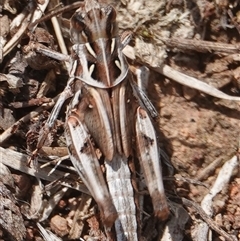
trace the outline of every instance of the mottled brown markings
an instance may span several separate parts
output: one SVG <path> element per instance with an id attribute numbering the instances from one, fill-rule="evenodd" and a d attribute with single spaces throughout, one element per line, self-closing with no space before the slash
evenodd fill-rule
<path id="1" fill-rule="evenodd" d="M 89 155 L 90 157 L 94 155 L 95 155 L 95 151 L 94 144 L 89 137 L 88 139 L 86 139 L 83 145 L 80 149 L 80 153 L 83 153 Z M 97 172 L 100 170 L 95 170 L 95 174 L 97 175 Z"/>
<path id="2" fill-rule="evenodd" d="M 87 153 L 85 154 L 90 153 L 91 153 L 91 148 L 88 142 L 86 141 L 85 141 L 83 146 L 81 147 L 80 148 L 80 152 L 83 153 Z"/>
<path id="3" fill-rule="evenodd" d="M 145 140 L 145 146 L 148 147 L 149 145 L 153 145 L 154 144 L 154 140 L 152 139 L 148 136 L 144 134 L 142 135 L 144 140 Z"/>
<path id="4" fill-rule="evenodd" d="M 146 111 L 141 108 L 140 108 L 139 112 L 141 120 L 142 119 L 143 119 L 147 118 L 147 114 Z"/>

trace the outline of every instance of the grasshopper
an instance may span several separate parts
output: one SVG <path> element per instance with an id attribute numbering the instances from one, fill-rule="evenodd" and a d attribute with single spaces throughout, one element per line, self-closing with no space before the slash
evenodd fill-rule
<path id="1" fill-rule="evenodd" d="M 65 135 L 70 158 L 79 175 L 89 190 L 98 205 L 104 225 L 108 231 L 115 223 L 116 240 L 140 240 L 140 226 L 138 222 L 138 212 L 136 196 L 132 185 L 132 178 L 134 174 L 133 159 L 138 159 L 152 200 L 155 216 L 163 220 L 168 217 L 169 211 L 164 191 L 161 169 L 159 148 L 155 131 L 150 116 L 144 103 L 148 101 L 145 95 L 137 88 L 125 57 L 122 51 L 129 41 L 130 34 L 119 36 L 115 9 L 102 1 L 92 0 L 85 0 L 72 17 L 70 30 L 71 40 L 73 42 L 68 84 L 60 96 L 40 134 L 35 154 L 43 145 L 52 128 L 62 106 L 66 99 L 72 98 L 66 114 Z M 99 160 L 99 150 L 104 161 L 106 172 L 106 181 Z"/>

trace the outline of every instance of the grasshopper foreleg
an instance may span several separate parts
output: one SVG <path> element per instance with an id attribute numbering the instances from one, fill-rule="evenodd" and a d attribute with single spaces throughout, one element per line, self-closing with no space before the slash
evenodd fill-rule
<path id="1" fill-rule="evenodd" d="M 55 105 L 44 126 L 41 130 L 39 136 L 37 146 L 35 150 L 33 152 L 31 158 L 31 160 L 35 160 L 39 151 L 44 145 L 50 133 L 54 126 L 56 120 L 64 102 L 73 95 L 72 90 L 69 84 L 68 84 L 64 90 L 60 95 Z M 69 83 L 73 82 L 72 81 L 71 78 L 68 82 Z"/>

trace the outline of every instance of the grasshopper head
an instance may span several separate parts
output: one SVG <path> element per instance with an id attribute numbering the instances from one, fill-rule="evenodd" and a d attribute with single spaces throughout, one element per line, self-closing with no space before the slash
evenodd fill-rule
<path id="1" fill-rule="evenodd" d="M 83 6 L 78 9 L 71 19 L 71 39 L 74 44 L 73 49 L 74 55 L 77 56 L 78 62 L 78 66 L 75 73 L 76 78 L 78 78 L 89 85 L 101 88 L 110 88 L 117 85 L 119 83 L 125 78 L 128 72 L 128 66 L 125 58 L 122 53 L 122 44 L 118 33 L 118 29 L 116 21 L 116 11 L 112 6 L 92 0 L 87 0 Z"/>

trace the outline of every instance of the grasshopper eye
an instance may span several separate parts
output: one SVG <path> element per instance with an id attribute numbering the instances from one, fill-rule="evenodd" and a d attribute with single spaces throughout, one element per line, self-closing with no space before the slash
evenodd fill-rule
<path id="1" fill-rule="evenodd" d="M 108 18 L 108 21 L 113 22 L 117 21 L 116 20 L 116 10 L 111 6 L 107 6 L 105 10 L 105 12 L 108 14 L 106 14 Z"/>
<path id="2" fill-rule="evenodd" d="M 84 22 L 83 21 L 84 19 L 82 15 L 81 14 L 77 14 L 77 13 L 73 15 L 71 19 L 71 28 L 72 28 L 77 32 L 82 32 L 86 27 Z"/>
<path id="3" fill-rule="evenodd" d="M 84 22 L 84 15 L 76 13 L 76 14 L 73 15 L 71 19 L 71 31 L 70 29 L 71 41 L 74 43 L 86 43 L 88 38 L 87 37 L 87 28 L 85 23 Z"/>

